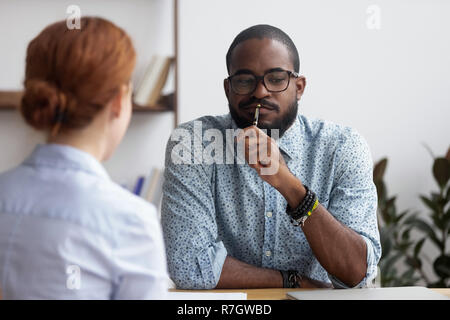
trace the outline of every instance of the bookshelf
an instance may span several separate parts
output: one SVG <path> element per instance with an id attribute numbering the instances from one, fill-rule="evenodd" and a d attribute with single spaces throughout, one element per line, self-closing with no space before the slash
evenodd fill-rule
<path id="1" fill-rule="evenodd" d="M 19 107 L 22 95 L 22 91 L 0 91 L 0 110 L 15 110 Z M 163 103 L 152 106 L 151 107 L 139 105 L 140 104 L 133 103 L 133 112 L 145 112 L 149 113 L 172 112 L 176 112 L 175 108 L 168 108 L 166 104 Z M 174 102 L 170 103 L 175 107 Z"/>
<path id="2" fill-rule="evenodd" d="M 22 92 L 20 91 L 0 91 L 0 110 L 13 110 L 17 108 L 18 108 L 22 96 Z"/>
<path id="3" fill-rule="evenodd" d="M 178 109 L 177 102 L 178 80 L 177 60 L 178 46 L 178 0 L 173 0 L 173 14 L 174 32 L 173 36 L 174 46 L 173 66 L 174 70 L 173 74 L 174 78 L 174 92 L 171 94 L 166 96 L 162 96 L 158 103 L 149 107 L 150 106 L 143 106 L 133 102 L 133 113 L 137 114 L 150 113 L 148 114 L 169 113 L 173 113 L 173 119 L 174 129 L 178 123 Z M 15 111 L 19 108 L 22 95 L 22 91 L 18 90 L 2 90 L 0 87 L 0 112 L 7 111 Z"/>

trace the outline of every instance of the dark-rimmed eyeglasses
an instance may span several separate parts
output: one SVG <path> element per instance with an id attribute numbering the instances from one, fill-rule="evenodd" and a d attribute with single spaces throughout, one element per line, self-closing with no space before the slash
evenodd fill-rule
<path id="1" fill-rule="evenodd" d="M 258 82 L 262 80 L 262 82 L 267 91 L 276 93 L 284 91 L 288 88 L 290 81 L 291 76 L 296 78 L 300 77 L 298 73 L 286 70 L 280 69 L 275 70 L 270 70 L 262 76 L 257 76 L 250 72 L 239 72 L 227 78 L 234 93 L 238 95 L 246 95 L 250 94 L 254 92 L 258 84 Z"/>

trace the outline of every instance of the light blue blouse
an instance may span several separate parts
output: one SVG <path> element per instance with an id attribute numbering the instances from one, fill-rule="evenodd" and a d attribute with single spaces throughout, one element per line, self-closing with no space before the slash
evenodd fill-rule
<path id="1" fill-rule="evenodd" d="M 29 158 L 19 166 L 0 175 L 0 285 L 4 299 L 158 299 L 165 298 L 168 282 L 165 253 L 161 230 L 155 208 L 147 202 L 135 196 L 111 181 L 101 164 L 91 155 L 75 148 L 54 144 L 38 145 Z"/>

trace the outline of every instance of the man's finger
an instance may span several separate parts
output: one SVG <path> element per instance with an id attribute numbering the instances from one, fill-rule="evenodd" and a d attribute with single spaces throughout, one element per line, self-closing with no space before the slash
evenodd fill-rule
<path id="1" fill-rule="evenodd" d="M 271 163 L 271 159 L 263 158 L 259 160 L 259 163 L 263 166 L 269 166 Z"/>
<path id="2" fill-rule="evenodd" d="M 253 127 L 248 127 L 244 129 L 240 130 L 236 138 L 236 141 L 239 142 L 247 137 L 249 138 L 256 137 L 258 136 L 257 129 L 258 128 L 251 126 Z"/>

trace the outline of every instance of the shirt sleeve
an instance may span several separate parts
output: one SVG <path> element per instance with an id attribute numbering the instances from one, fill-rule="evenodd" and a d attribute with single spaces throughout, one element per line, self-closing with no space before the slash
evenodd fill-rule
<path id="1" fill-rule="evenodd" d="M 194 138 L 191 134 L 192 130 L 179 128 L 175 131 L 182 134 L 177 136 L 173 135 L 167 144 L 161 213 L 162 224 L 167 252 L 169 273 L 177 288 L 190 289 L 212 289 L 217 285 L 227 252 L 223 242 L 218 239 L 218 234 L 213 193 L 212 174 L 212 165 L 203 164 L 196 156 Z"/>
<path id="2" fill-rule="evenodd" d="M 335 176 L 328 207 L 328 211 L 339 221 L 361 235 L 366 244 L 367 252 L 367 269 L 366 274 L 362 281 L 354 287 L 365 287 L 370 286 L 377 273 L 377 267 L 381 254 L 381 247 L 377 219 L 377 197 L 376 188 L 373 182 L 373 163 L 368 145 L 364 139 L 354 130 L 350 130 L 343 139 L 341 144 L 336 153 L 336 165 Z M 336 288 L 348 288 L 340 280 L 331 275 L 328 276 Z"/>
<path id="3" fill-rule="evenodd" d="M 140 212 L 134 217 L 131 213 L 125 229 L 114 230 L 116 234 L 116 248 L 113 249 L 113 254 L 115 286 L 113 299 L 137 299 L 141 300 L 148 299 L 150 300 L 165 299 L 168 291 L 169 278 L 167 272 L 165 249 L 161 229 L 155 207 L 146 204 L 140 208 Z"/>

